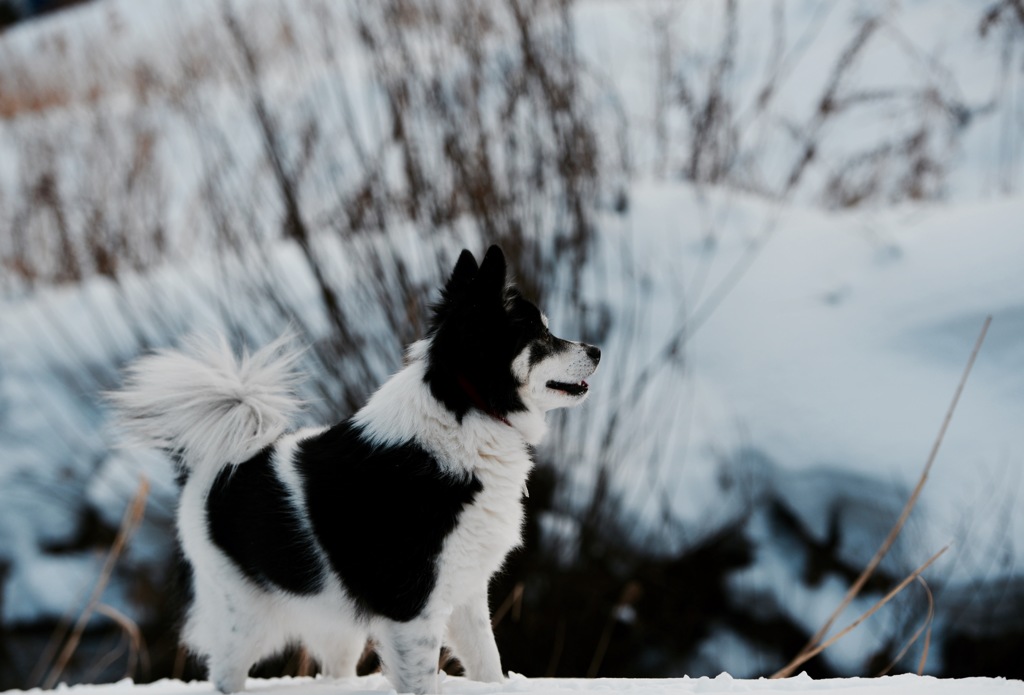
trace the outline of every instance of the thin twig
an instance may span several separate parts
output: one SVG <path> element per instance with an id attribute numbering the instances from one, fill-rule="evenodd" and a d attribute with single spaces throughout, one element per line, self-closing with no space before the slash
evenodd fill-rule
<path id="1" fill-rule="evenodd" d="M 492 617 L 492 627 L 496 627 L 511 609 L 513 613 L 513 620 L 518 622 L 520 616 L 522 599 L 524 590 L 524 586 L 523 582 L 517 582 L 510 593 L 499 607 L 495 611 Z"/>
<path id="2" fill-rule="evenodd" d="M 70 661 L 80 642 L 86 626 L 99 605 L 117 562 L 142 520 L 150 487 L 148 480 L 143 476 L 132 502 L 126 510 L 121 523 L 118 534 L 108 553 L 89 600 L 79 617 L 69 637 L 42 687 L 48 690 L 54 687 Z"/>
<path id="3" fill-rule="evenodd" d="M 928 612 L 925 620 L 915 632 L 888 666 L 876 675 L 883 676 L 890 672 L 902 659 L 923 633 L 927 630 L 924 649 L 918 671 L 918 675 L 923 675 L 923 670 L 927 657 L 930 640 L 931 628 L 934 617 L 934 597 L 927 583 L 922 576 L 918 576 L 917 580 L 922 586 L 925 591 L 928 602 Z"/>
<path id="4" fill-rule="evenodd" d="M 83 590 L 62 616 L 43 651 L 40 655 L 27 682 L 35 684 L 41 682 L 50 666 L 54 661 L 60 647 L 64 642 L 73 625 L 76 606 L 80 605 L 85 596 L 86 592 Z"/>
<path id="5" fill-rule="evenodd" d="M 804 656 L 810 652 L 818 653 L 822 650 L 815 647 L 828 632 L 838 617 L 856 597 L 889 551 L 906 522 L 921 493 L 937 455 L 961 395 L 992 320 L 992 316 L 987 316 L 984 322 L 933 445 L 924 468 L 916 486 L 904 507 L 902 513 L 877 552 L 848 591 L 843 600 L 826 622 L 801 650 L 791 662 L 772 675 L 772 678 L 786 677 L 792 674 L 795 668 L 807 660 Z"/>
<path id="6" fill-rule="evenodd" d="M 184 646 L 178 645 L 171 673 L 171 678 L 174 680 L 182 680 L 184 676 L 185 668 L 188 655 L 186 648 Z"/>
<path id="7" fill-rule="evenodd" d="M 887 594 L 853 622 L 825 642 L 808 651 L 802 653 L 785 668 L 794 670 L 826 649 L 857 627 L 891 600 L 948 550 L 950 546 L 947 545 L 931 557 L 922 565 L 909 575 Z M 772 678 L 781 677 L 776 674 Z"/>
<path id="8" fill-rule="evenodd" d="M 128 678 L 135 676 L 138 668 L 148 671 L 148 661 L 145 650 L 145 644 L 141 630 L 136 622 L 120 611 L 107 604 L 101 603 L 96 608 L 96 612 L 109 618 L 121 628 L 122 636 L 116 647 L 112 650 L 91 669 L 85 680 L 93 683 L 109 666 L 117 661 L 127 649 L 128 654 L 126 667 L 123 677 Z"/>
<path id="9" fill-rule="evenodd" d="M 929 611 L 922 654 L 919 662 L 917 675 L 923 675 L 930 648 L 931 634 L 934 615 L 934 599 L 931 591 L 927 583 L 923 578 L 918 577 L 925 590 L 929 603 Z"/>

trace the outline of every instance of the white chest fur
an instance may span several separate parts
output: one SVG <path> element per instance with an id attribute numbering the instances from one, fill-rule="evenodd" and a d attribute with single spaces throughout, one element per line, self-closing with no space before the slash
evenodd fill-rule
<path id="1" fill-rule="evenodd" d="M 492 575 L 499 570 L 509 552 L 521 544 L 524 511 L 522 502 L 526 480 L 533 463 L 521 444 L 518 452 L 507 452 L 503 455 L 483 454 L 475 474 L 482 485 L 482 489 L 462 512 L 456 527 L 445 543 L 441 558 L 439 577 L 442 591 L 449 592 L 451 600 L 455 602 L 466 592 L 486 584 Z"/>
<path id="2" fill-rule="evenodd" d="M 364 429 L 364 434 L 385 445 L 413 440 L 433 454 L 448 473 L 458 476 L 475 476 L 482 486 L 470 505 L 462 510 L 457 525 L 445 542 L 439 562 L 438 588 L 448 601 L 457 602 L 464 592 L 478 589 L 499 569 L 510 551 L 521 543 L 523 515 L 522 499 L 532 463 L 524 434 L 519 427 L 507 424 L 478 411 L 467 413 L 460 421 L 431 395 L 423 379 L 423 362 L 416 359 L 386 383 L 354 418 Z M 519 418 L 512 418 L 513 425 L 518 425 Z"/>

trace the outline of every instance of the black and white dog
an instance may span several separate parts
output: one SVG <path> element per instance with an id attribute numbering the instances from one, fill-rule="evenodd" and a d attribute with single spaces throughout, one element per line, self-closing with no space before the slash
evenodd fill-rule
<path id="1" fill-rule="evenodd" d="M 128 434 L 176 453 L 186 472 L 177 518 L 180 541 L 192 570 L 194 595 L 184 630 L 185 644 L 207 659 L 211 680 L 224 694 L 243 690 L 250 666 L 290 644 L 303 644 L 330 676 L 352 676 L 367 639 L 373 638 L 387 676 L 398 692 L 438 692 L 438 653 L 443 643 L 453 651 L 471 680 L 502 681 L 503 673 L 490 622 L 487 583 L 521 539 L 522 497 L 532 464 L 529 447 L 544 437 L 546 411 L 582 403 L 601 356 L 598 348 L 553 337 L 543 314 L 506 281 L 506 262 L 501 250 L 492 245 L 479 266 L 470 251 L 463 251 L 435 307 L 427 336 L 409 347 L 406 367 L 390 378 L 350 420 L 328 427 L 289 431 L 289 422 L 298 407 L 293 369 L 299 354 L 283 339 L 238 361 L 225 341 L 192 341 L 183 352 L 166 351 L 140 359 L 128 369 L 125 388 L 112 396 Z"/>

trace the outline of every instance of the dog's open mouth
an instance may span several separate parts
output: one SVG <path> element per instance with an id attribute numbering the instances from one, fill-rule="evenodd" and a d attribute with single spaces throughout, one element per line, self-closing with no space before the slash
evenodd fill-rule
<path id="1" fill-rule="evenodd" d="M 578 383 L 568 383 L 551 380 L 546 383 L 547 388 L 563 392 L 571 396 L 579 396 L 584 394 L 588 391 L 589 387 L 586 381 L 582 380 Z"/>

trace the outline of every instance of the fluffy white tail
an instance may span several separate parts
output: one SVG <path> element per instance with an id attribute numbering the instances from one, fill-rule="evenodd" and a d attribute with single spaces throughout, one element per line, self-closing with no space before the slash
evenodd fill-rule
<path id="1" fill-rule="evenodd" d="M 166 449 L 177 454 L 189 469 L 217 469 L 225 465 L 244 461 L 271 443 L 289 427 L 291 419 L 301 405 L 295 391 L 299 381 L 292 368 L 302 352 L 291 347 L 291 336 L 285 335 L 250 356 L 246 351 L 238 360 L 223 336 L 189 339 L 180 351 L 165 350 L 141 358 L 128 367 L 123 389 L 109 395 L 125 435 L 132 442 Z"/>

